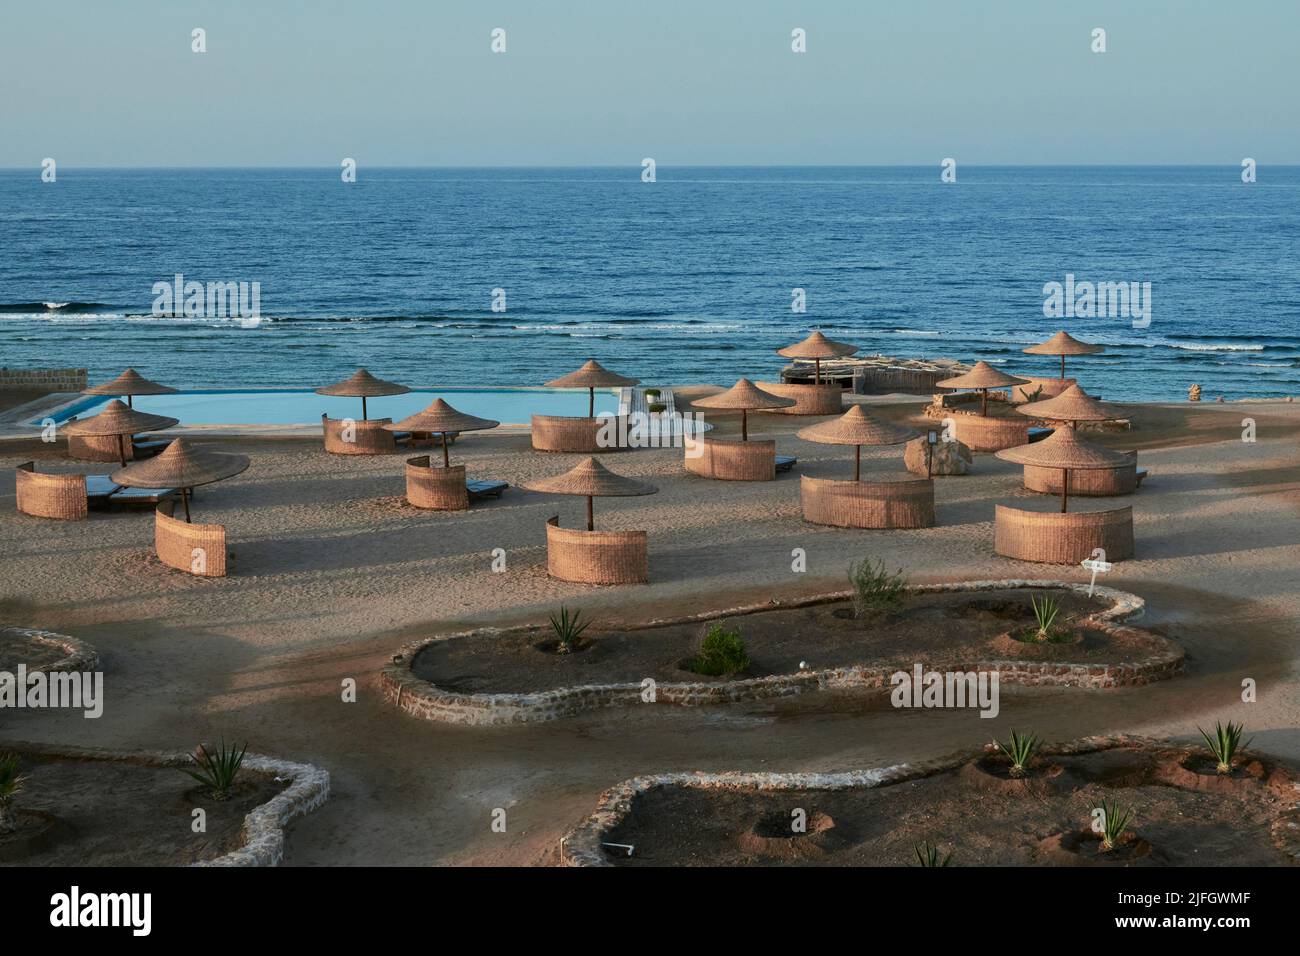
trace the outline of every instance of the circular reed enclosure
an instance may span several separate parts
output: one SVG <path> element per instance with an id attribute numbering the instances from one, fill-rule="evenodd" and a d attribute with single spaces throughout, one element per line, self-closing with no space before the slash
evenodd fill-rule
<path id="1" fill-rule="evenodd" d="M 1101 511 L 1068 513 L 1029 511 L 997 504 L 995 514 L 995 552 L 1005 557 L 1039 563 L 1074 564 L 1091 557 L 1096 549 L 1104 549 L 1106 562 L 1115 562 L 1131 558 L 1134 553 L 1132 507 Z"/>
<path id="2" fill-rule="evenodd" d="M 1068 492 L 1072 496 L 1097 497 L 1132 495 L 1138 487 L 1136 452 L 1131 452 L 1132 463 L 1117 468 L 1091 469 L 1077 469 L 1070 472 Z M 1024 465 L 1024 486 L 1027 490 L 1060 496 L 1062 489 L 1061 468 Z"/>
<path id="3" fill-rule="evenodd" d="M 771 440 L 758 440 L 740 441 L 709 438 L 686 438 L 684 464 L 687 472 L 711 479 L 741 481 L 775 481 L 776 444 Z"/>
<path id="4" fill-rule="evenodd" d="M 997 418 L 974 415 L 954 415 L 953 420 L 953 437 L 964 444 L 973 452 L 992 452 L 1028 444 L 1028 431 L 1030 423 L 1027 419 Z"/>
<path id="5" fill-rule="evenodd" d="M 618 444 L 619 436 L 627 434 L 627 426 L 611 415 L 593 418 L 539 415 L 533 414 L 531 418 L 531 443 L 534 450 L 549 452 L 583 453 L 592 454 L 622 450 L 625 446 Z M 603 427 L 613 442 L 609 445 L 601 445 L 598 439 Z"/>
<path id="6" fill-rule="evenodd" d="M 796 404 L 788 407 L 763 410 L 774 414 L 797 415 L 831 415 L 840 413 L 843 409 L 843 389 L 837 385 L 793 384 L 757 382 L 757 385 L 765 391 L 783 397 L 795 400 Z"/>
<path id="7" fill-rule="evenodd" d="M 174 500 L 166 500 L 157 505 L 155 512 L 155 550 L 160 561 L 167 566 L 198 576 L 223 577 L 227 575 L 226 529 L 223 525 L 190 523 L 173 517 Z"/>
<path id="8" fill-rule="evenodd" d="M 331 419 L 323 415 L 322 419 L 325 451 L 332 454 L 345 455 L 384 455 L 397 453 L 393 432 L 384 429 L 391 422 L 390 418 L 362 420 L 342 419 Z"/>
<path id="9" fill-rule="evenodd" d="M 67 453 L 71 459 L 94 462 L 111 462 L 116 463 L 120 461 L 120 452 L 119 437 L 114 435 L 94 436 L 85 436 L 67 435 Z M 120 440 L 125 442 L 131 453 L 128 457 L 133 459 L 134 453 L 131 444 L 131 436 L 126 436 Z"/>
<path id="10" fill-rule="evenodd" d="M 547 565 L 550 576 L 570 582 L 605 585 L 645 583 L 648 579 L 647 534 L 643 531 L 594 531 L 560 528 L 557 515 L 547 519 Z"/>
<path id="11" fill-rule="evenodd" d="M 407 502 L 416 508 L 447 511 L 466 510 L 470 507 L 465 466 L 431 467 L 431 457 L 426 455 L 408 459 L 405 468 Z"/>
<path id="12" fill-rule="evenodd" d="M 871 480 L 857 481 L 820 479 L 803 475 L 801 479 L 801 500 L 804 520 L 816 524 L 850 528 L 875 529 L 902 529 L 931 527 L 935 524 L 933 479 L 907 477 L 882 481 Z"/>

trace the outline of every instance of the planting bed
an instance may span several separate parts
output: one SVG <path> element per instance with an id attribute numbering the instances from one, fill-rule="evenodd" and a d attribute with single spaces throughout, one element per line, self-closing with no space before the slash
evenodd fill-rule
<path id="1" fill-rule="evenodd" d="M 0 752 L 17 752 L 21 758 L 20 772 L 27 779 L 14 799 L 18 826 L 15 833 L 0 834 L 0 865 L 168 866 L 204 863 L 266 865 L 278 862 L 283 851 L 283 823 L 323 802 L 328 793 L 328 775 L 318 769 L 248 754 L 233 792 L 227 800 L 216 800 L 193 779 L 176 768 L 189 765 L 185 754 L 135 754 L 0 744 Z M 192 832 L 195 808 L 206 811 L 206 832 Z"/>
<path id="2" fill-rule="evenodd" d="M 24 665 L 28 672 L 53 671 L 91 670 L 97 666 L 97 653 L 90 645 L 65 635 L 34 629 L 15 627 L 0 627 L 0 672 L 16 673 L 19 665 Z"/>
<path id="3" fill-rule="evenodd" d="M 832 595 L 784 607 L 745 608 L 637 626 L 605 627 L 597 619 L 571 653 L 559 653 L 549 626 L 474 631 L 422 641 L 404 648 L 384 673 L 385 694 L 409 712 L 431 719 L 480 724 L 544 720 L 596 707 L 645 702 L 645 680 L 654 681 L 654 703 L 699 704 L 762 698 L 830 687 L 888 687 L 890 674 L 921 664 L 928 670 L 999 671 L 1002 682 L 1100 687 L 1149 682 L 1178 673 L 1183 651 L 1165 637 L 1117 623 L 1140 613 L 1142 600 L 1104 587 L 1088 598 L 1085 587 L 1053 582 L 1002 581 L 910 587 L 895 612 L 858 618 L 845 595 Z M 715 625 L 742 635 L 750 663 L 742 672 L 708 678 L 690 669 L 706 630 Z M 1050 642 L 1029 640 L 1035 629 L 1031 598 L 1051 595 L 1062 607 Z"/>
<path id="4" fill-rule="evenodd" d="M 1290 770 L 1247 753 L 1229 779 L 1221 777 L 1199 752 L 1149 741 L 1118 738 L 1047 749 L 1034 760 L 1025 779 L 1011 779 L 1004 755 L 988 752 L 920 765 L 844 774 L 675 774 L 631 780 L 604 795 L 594 816 L 566 839 L 565 861 L 574 865 L 661 866 L 704 865 L 742 866 L 799 865 L 892 866 L 917 865 L 916 846 L 929 842 L 955 865 L 1119 866 L 1178 865 L 1271 866 L 1300 862 L 1298 794 Z M 1109 853 L 1100 851 L 1100 837 L 1091 831 L 1092 813 L 1106 801 L 1132 809 L 1134 822 Z M 632 845 L 632 855 L 606 843 Z M 791 824 L 796 818 L 806 821 L 800 833 Z"/>

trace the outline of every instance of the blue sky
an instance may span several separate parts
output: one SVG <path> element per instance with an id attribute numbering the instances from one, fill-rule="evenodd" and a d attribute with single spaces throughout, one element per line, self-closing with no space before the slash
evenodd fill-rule
<path id="1" fill-rule="evenodd" d="M 969 164 L 1100 163 L 1238 164 L 1244 155 L 1274 165 L 1300 162 L 1300 59 L 1293 51 L 1300 28 L 1300 2 L 1269 0 L 1247 4 L 1190 0 L 1070 3 L 1047 0 L 812 0 L 800 3 L 759 0 L 528 0 L 521 2 L 426 0 L 118 0 L 64 0 L 58 4 L 8 3 L 0 27 L 0 167 L 36 167 L 48 155 L 62 166 L 336 166 L 345 155 L 365 165 L 637 165 L 648 155 L 663 164 L 936 164 L 947 155 Z M 193 27 L 207 29 L 208 53 L 189 51 Z M 489 52 L 490 30 L 506 29 L 507 53 Z M 790 30 L 807 30 L 808 53 L 791 53 Z M 1092 28 L 1107 29 L 1107 53 L 1090 52 Z"/>

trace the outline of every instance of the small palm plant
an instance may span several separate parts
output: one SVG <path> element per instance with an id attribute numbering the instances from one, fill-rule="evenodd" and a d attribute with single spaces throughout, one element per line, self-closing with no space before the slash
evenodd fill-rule
<path id="1" fill-rule="evenodd" d="M 1009 745 L 995 741 L 996 748 L 1004 752 L 1011 762 L 1009 773 L 1011 777 L 1018 778 L 1024 775 L 1030 762 L 1040 745 L 1041 739 L 1031 733 L 1021 734 L 1012 729 Z"/>
<path id="2" fill-rule="evenodd" d="M 225 800 L 229 798 L 242 764 L 247 748 L 247 743 L 242 748 L 232 744 L 228 749 L 223 738 L 217 751 L 209 751 L 205 745 L 200 744 L 190 758 L 198 769 L 180 768 L 188 775 L 205 787 L 214 799 Z"/>
<path id="3" fill-rule="evenodd" d="M 915 853 L 918 865 L 922 867 L 947 867 L 951 865 L 952 851 L 945 855 L 941 854 L 939 848 L 926 841 L 915 846 Z"/>
<path id="4" fill-rule="evenodd" d="M 25 777 L 18 772 L 19 762 L 18 755 L 13 753 L 0 754 L 0 833 L 12 833 L 17 829 L 16 816 L 13 804 L 14 798 L 22 789 Z"/>
<path id="5" fill-rule="evenodd" d="M 1101 808 L 1102 818 L 1100 822 L 1102 839 L 1099 847 L 1102 852 L 1109 852 L 1113 850 L 1122 836 L 1127 830 L 1133 821 L 1133 813 L 1131 809 L 1122 805 L 1117 801 L 1103 801 Z"/>
<path id="6" fill-rule="evenodd" d="M 1236 724 L 1229 722 L 1226 726 L 1217 721 L 1213 737 L 1203 729 L 1198 727 L 1212 755 L 1217 759 L 1217 774 L 1227 775 L 1232 772 L 1234 758 L 1240 751 L 1249 746 L 1250 741 L 1243 745 L 1241 741 L 1244 725 L 1240 723 Z"/>
<path id="7" fill-rule="evenodd" d="M 1031 596 L 1031 601 L 1037 625 L 1035 640 L 1041 642 L 1049 640 L 1052 628 L 1060 612 L 1060 605 L 1057 600 L 1049 596 L 1044 596 L 1041 601 L 1035 596 Z"/>
<path id="8" fill-rule="evenodd" d="M 550 623 L 558 639 L 560 653 L 570 653 L 576 650 L 582 633 L 589 627 L 591 621 L 580 621 L 581 611 L 576 609 L 571 613 L 565 606 L 561 605 L 558 614 L 550 614 Z"/>

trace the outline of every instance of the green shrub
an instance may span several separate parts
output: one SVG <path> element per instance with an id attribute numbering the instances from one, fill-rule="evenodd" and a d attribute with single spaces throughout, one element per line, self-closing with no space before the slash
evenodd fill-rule
<path id="1" fill-rule="evenodd" d="M 1035 640 L 1041 642 L 1048 641 L 1052 636 L 1052 629 L 1061 609 L 1059 602 L 1055 598 L 1045 595 L 1041 602 L 1035 596 L 1031 595 L 1031 602 L 1037 625 Z"/>
<path id="2" fill-rule="evenodd" d="M 654 402 L 647 405 L 647 407 L 649 412 L 654 413 L 660 413 L 666 411 L 667 405 L 661 402 Z"/>
<path id="3" fill-rule="evenodd" d="M 198 769 L 182 768 L 184 772 L 204 786 L 215 800 L 224 800 L 229 797 L 241 767 L 247 748 L 246 743 L 241 749 L 234 745 L 227 749 L 223 738 L 218 749 L 210 752 L 204 745 L 200 744 L 190 758 Z"/>
<path id="4" fill-rule="evenodd" d="M 894 611 L 901 603 L 906 587 L 906 582 L 901 569 L 893 574 L 887 573 L 883 560 L 875 561 L 869 557 L 850 565 L 849 577 L 854 593 L 854 609 L 856 617 L 862 618 L 875 614 L 884 614 Z"/>
<path id="5" fill-rule="evenodd" d="M 745 644 L 738 631 L 728 631 L 719 624 L 714 624 L 708 629 L 701 642 L 699 654 L 692 663 L 691 670 L 707 676 L 724 676 L 741 672 L 748 668 L 750 662 L 746 651 Z"/>
<path id="6" fill-rule="evenodd" d="M 1032 759 L 1040 744 L 1040 740 L 1036 735 L 1029 733 L 1022 735 L 1013 729 L 1009 745 L 996 742 L 997 748 L 1006 755 L 1011 762 L 1009 770 L 1010 776 L 1019 778 L 1024 775 Z"/>
<path id="7" fill-rule="evenodd" d="M 646 388 L 643 393 L 648 400 L 657 399 L 662 395 L 660 388 Z"/>

